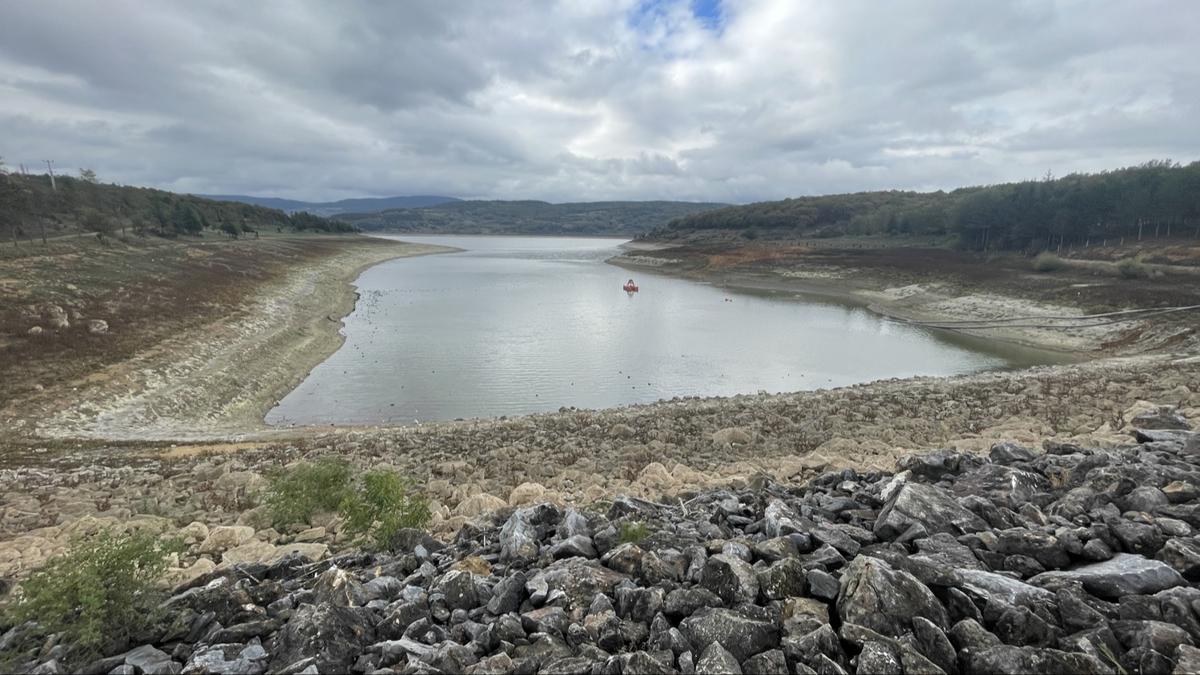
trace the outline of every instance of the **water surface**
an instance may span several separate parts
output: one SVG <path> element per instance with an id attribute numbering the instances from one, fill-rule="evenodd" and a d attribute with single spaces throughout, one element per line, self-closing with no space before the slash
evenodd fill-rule
<path id="1" fill-rule="evenodd" d="M 641 292 L 627 295 L 620 287 L 632 273 L 602 262 L 619 252 L 620 240 L 588 238 L 452 236 L 404 236 L 403 240 L 460 247 L 464 252 L 388 261 L 365 271 L 356 283 L 362 297 L 345 323 L 346 343 L 266 416 L 269 424 L 392 423 L 523 414 L 567 407 L 600 408 L 693 395 L 727 395 L 826 388 L 894 377 L 955 374 L 1038 363 L 1045 356 L 1004 345 L 962 340 L 946 334 L 892 322 L 859 307 L 770 295 L 739 294 L 704 284 L 646 273 L 635 274 Z"/>

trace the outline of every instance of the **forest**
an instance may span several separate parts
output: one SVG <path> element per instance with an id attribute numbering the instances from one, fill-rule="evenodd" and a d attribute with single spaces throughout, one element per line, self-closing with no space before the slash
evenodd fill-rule
<path id="1" fill-rule="evenodd" d="M 38 239 L 83 232 L 96 234 L 101 237 L 116 235 L 198 236 L 210 232 L 230 237 L 251 236 L 262 230 L 355 231 L 353 226 L 304 213 L 288 214 L 278 210 L 234 202 L 217 201 L 154 189 L 100 183 L 92 171 L 84 169 L 77 176 L 40 174 L 29 175 L 13 172 L 0 172 L 0 236 L 18 245 L 21 240 Z"/>
<path id="2" fill-rule="evenodd" d="M 508 234 L 639 235 L 658 225 L 680 217 L 719 208 L 723 204 L 661 201 L 639 202 L 593 202 L 556 204 L 540 201 L 461 201 L 420 208 L 386 210 L 380 213 L 340 215 L 335 216 L 362 229 L 421 233 Z"/>
<path id="3" fill-rule="evenodd" d="M 966 250 L 1011 250 L 1032 252 L 1069 246 L 1104 245 L 1155 237 L 1200 237 L 1200 161 L 1184 165 L 1166 160 L 1154 160 L 1138 166 L 1091 174 L 1073 174 L 1062 177 L 926 193 L 887 191 L 796 198 L 731 207 L 683 217 L 655 229 L 646 238 L 669 239 L 704 237 L 706 232 L 734 230 L 747 239 L 892 234 L 944 235 L 950 244 Z"/>

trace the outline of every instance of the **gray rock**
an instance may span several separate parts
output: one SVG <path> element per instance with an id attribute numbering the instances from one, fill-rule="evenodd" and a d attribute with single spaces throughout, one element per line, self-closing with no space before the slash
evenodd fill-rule
<path id="1" fill-rule="evenodd" d="M 759 588 L 757 576 L 749 564 L 740 559 L 723 554 L 708 557 L 704 567 L 701 580 L 702 586 L 716 594 L 729 604 L 745 602 L 752 603 L 757 599 Z"/>
<path id="2" fill-rule="evenodd" d="M 381 599 L 390 601 L 398 597 L 403 588 L 403 583 L 395 577 L 391 576 L 381 576 L 369 580 L 363 586 L 363 590 L 368 600 L 372 600 Z"/>
<path id="3" fill-rule="evenodd" d="M 451 609 L 473 609 L 480 604 L 473 573 L 463 570 L 451 570 L 441 577 L 434 586 L 433 590 L 444 594 L 446 605 Z"/>
<path id="4" fill-rule="evenodd" d="M 344 672 L 353 664 L 365 645 L 371 644 L 376 637 L 370 610 L 328 604 L 300 606 L 289 621 L 277 634 L 269 669 L 278 671 L 309 657 L 320 672 Z"/>
<path id="5" fill-rule="evenodd" d="M 172 660 L 168 654 L 150 645 L 143 645 L 132 650 L 126 653 L 124 663 L 137 669 L 141 672 L 151 671 L 152 670 L 156 672 L 161 667 Z"/>
<path id="6" fill-rule="evenodd" d="M 487 610 L 493 614 L 499 615 L 517 611 L 526 596 L 526 589 L 527 577 L 523 572 L 517 571 L 500 580 L 493 588 L 492 596 L 487 605 Z"/>
<path id="7" fill-rule="evenodd" d="M 1054 593 L 1043 588 L 1022 582 L 1007 576 L 979 570 L 958 569 L 954 573 L 958 587 L 979 597 L 989 600 L 997 599 L 1009 604 L 1026 606 L 1038 603 L 1049 603 L 1054 601 Z"/>
<path id="8" fill-rule="evenodd" d="M 760 596 L 764 601 L 781 600 L 788 597 L 804 595 L 807 585 L 805 571 L 797 558 L 788 558 L 771 564 L 767 569 L 758 571 L 757 576 Z"/>
<path id="9" fill-rule="evenodd" d="M 782 650 L 774 649 L 758 654 L 745 661 L 742 665 L 742 672 L 754 675 L 789 675 L 786 659 Z"/>
<path id="10" fill-rule="evenodd" d="M 501 560 L 506 561 L 523 561 L 528 562 L 536 559 L 539 552 L 539 543 L 536 528 L 531 524 L 530 519 L 533 512 L 532 508 L 524 508 L 515 510 L 500 530 Z"/>
<path id="11" fill-rule="evenodd" d="M 1173 675 L 1190 675 L 1196 673 L 1200 673 L 1200 648 L 1187 645 L 1180 645 L 1173 656 L 1176 663 L 1175 667 L 1173 671 Z"/>
<path id="12" fill-rule="evenodd" d="M 857 672 L 866 674 L 879 675 L 901 675 L 903 671 L 899 659 L 887 646 L 880 642 L 872 641 L 864 643 L 857 659 Z"/>
<path id="13" fill-rule="evenodd" d="M 1068 570 L 1046 572 L 1031 579 L 1029 583 L 1048 588 L 1066 582 L 1076 581 L 1081 583 L 1088 592 L 1101 597 L 1118 598 L 1127 595 L 1138 595 L 1151 594 L 1186 583 L 1179 572 L 1162 562 L 1134 554 L 1120 553 L 1108 561 L 1090 564 Z"/>
<path id="14" fill-rule="evenodd" d="M 663 611 L 668 616 L 676 618 L 690 616 L 697 610 L 704 607 L 721 607 L 724 601 L 713 592 L 700 587 L 673 589 L 665 596 Z"/>
<path id="15" fill-rule="evenodd" d="M 355 579 L 346 571 L 335 566 L 327 570 L 319 576 L 313 586 L 314 602 L 318 604 L 327 604 L 345 607 L 357 607 L 367 603 L 368 597 L 361 583 Z"/>
<path id="16" fill-rule="evenodd" d="M 1000 464 L 986 464 L 959 477 L 955 482 L 953 489 L 955 494 L 961 497 L 972 495 L 982 497 L 997 505 L 1015 510 L 1035 496 L 1050 491 L 1050 485 L 1046 478 L 1039 474 Z"/>
<path id="17" fill-rule="evenodd" d="M 699 675 L 739 675 L 743 672 L 737 659 L 718 642 L 712 642 L 703 652 L 695 665 L 695 672 Z"/>
<path id="18" fill-rule="evenodd" d="M 968 655 L 966 671 L 971 672 L 988 673 L 1008 675 L 1025 675 L 1029 673 L 1067 673 L 1083 675 L 1098 675 L 1112 673 L 1110 669 L 1097 659 L 1084 654 L 1063 652 L 1058 650 L 1002 645 Z"/>
<path id="19" fill-rule="evenodd" d="M 1006 465 L 1021 462 L 1029 462 L 1034 460 L 1040 454 L 1028 448 L 1012 442 L 1004 442 L 993 445 L 989 453 L 989 457 L 992 462 Z"/>
<path id="20" fill-rule="evenodd" d="M 956 535 L 988 529 L 987 523 L 958 503 L 950 493 L 934 486 L 916 483 L 905 483 L 880 513 L 874 525 L 874 534 L 882 540 L 889 541 L 903 533 L 915 523 L 921 524 L 929 534 L 944 532 Z"/>
<path id="21" fill-rule="evenodd" d="M 948 627 L 948 617 L 945 609 L 929 589 L 909 573 L 896 570 L 880 559 L 860 555 L 852 561 L 843 572 L 837 604 L 837 610 L 843 621 L 859 624 L 886 636 L 896 637 L 910 630 L 912 617 L 923 616 L 941 628 Z"/>
<path id="22" fill-rule="evenodd" d="M 1200 580 L 1200 545 L 1195 540 L 1174 538 L 1167 541 L 1156 555 L 1156 559 L 1169 565 L 1185 578 L 1193 581 Z"/>
<path id="23" fill-rule="evenodd" d="M 606 568 L 596 562 L 579 558 L 570 558 L 553 563 L 534 574 L 527 583 L 527 590 L 543 586 L 550 592 L 561 591 L 568 601 L 567 609 L 588 607 L 598 593 L 610 594 L 617 585 L 629 577 Z"/>
<path id="24" fill-rule="evenodd" d="M 590 537 L 581 534 L 577 534 L 569 537 L 551 547 L 550 552 L 552 557 L 556 559 L 567 558 L 576 556 L 588 558 L 596 558 L 598 554 L 594 545 Z"/>
<path id="25" fill-rule="evenodd" d="M 1021 528 L 1012 528 L 996 532 L 995 543 L 990 548 L 1004 555 L 1024 555 L 1032 558 L 1048 569 L 1056 569 L 1070 565 L 1071 560 L 1062 543 L 1053 534 Z"/>
<path id="26" fill-rule="evenodd" d="M 812 596 L 826 600 L 833 600 L 837 598 L 840 588 L 840 586 L 837 579 L 825 571 L 818 569 L 811 569 L 806 574 L 806 579 L 809 590 Z"/>
<path id="27" fill-rule="evenodd" d="M 948 637 L 959 652 L 966 653 L 982 651 L 992 647 L 1002 645 L 1001 640 L 973 619 L 965 619 L 955 624 L 951 629 Z"/>
<path id="28" fill-rule="evenodd" d="M 1191 430 L 1191 426 L 1187 419 L 1177 412 L 1173 406 L 1159 406 L 1156 410 L 1148 411 L 1135 416 L 1129 423 L 1135 428 L 1145 430 Z"/>
<path id="29" fill-rule="evenodd" d="M 702 608 L 680 623 L 680 630 L 692 645 L 697 646 L 718 642 L 740 662 L 758 653 L 778 647 L 780 638 L 778 627 L 773 623 L 750 618 L 736 611 L 722 608 Z"/>
<path id="30" fill-rule="evenodd" d="M 957 668 L 957 660 L 955 649 L 942 629 L 924 617 L 918 616 L 912 619 L 913 633 L 918 651 L 924 656 L 948 673 L 954 672 Z"/>
<path id="31" fill-rule="evenodd" d="M 784 502 L 778 499 L 772 499 L 765 509 L 762 529 L 764 534 L 769 538 L 781 537 L 794 533 L 805 532 L 796 516 Z"/>
<path id="32" fill-rule="evenodd" d="M 411 625 L 419 620 L 430 618 L 430 611 L 428 605 L 421 601 L 395 603 L 385 618 L 377 624 L 376 629 L 379 639 L 390 640 L 400 639 Z"/>

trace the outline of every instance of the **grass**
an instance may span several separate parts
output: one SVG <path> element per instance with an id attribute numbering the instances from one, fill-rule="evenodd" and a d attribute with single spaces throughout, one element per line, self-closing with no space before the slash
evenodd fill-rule
<path id="1" fill-rule="evenodd" d="M 264 502 L 270 519 L 277 528 L 299 523 L 307 524 L 316 513 L 336 511 L 350 490 L 352 470 L 348 463 L 337 458 L 325 457 L 311 463 L 301 463 L 288 470 L 274 472 L 268 476 L 268 486 Z"/>
<path id="2" fill-rule="evenodd" d="M 1122 277 L 1126 279 L 1142 279 L 1150 277 L 1150 269 L 1139 259 L 1125 258 L 1116 263 L 1117 270 Z"/>

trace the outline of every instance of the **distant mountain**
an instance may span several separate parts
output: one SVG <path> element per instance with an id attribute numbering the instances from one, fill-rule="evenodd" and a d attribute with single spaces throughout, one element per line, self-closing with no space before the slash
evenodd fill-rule
<path id="1" fill-rule="evenodd" d="M 347 199 L 331 202 L 309 202 L 271 197 L 261 197 L 241 195 L 195 195 L 209 199 L 238 202 L 278 209 L 291 213 L 302 211 L 325 217 L 347 213 L 375 213 L 391 209 L 420 208 L 461 201 L 453 197 L 424 195 L 375 198 L 361 198 Z"/>
<path id="2" fill-rule="evenodd" d="M 386 210 L 376 213 L 341 214 L 336 218 L 365 230 L 421 233 L 472 234 L 580 234 L 636 236 L 675 219 L 727 206 L 716 203 L 655 201 L 595 202 L 555 204 L 541 201 L 456 201 L 427 207 Z"/>

